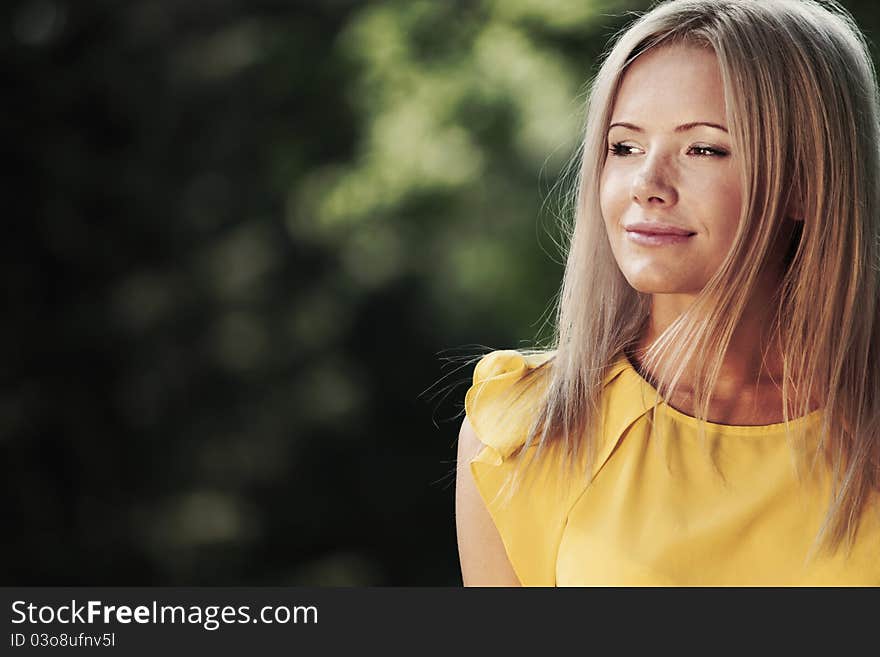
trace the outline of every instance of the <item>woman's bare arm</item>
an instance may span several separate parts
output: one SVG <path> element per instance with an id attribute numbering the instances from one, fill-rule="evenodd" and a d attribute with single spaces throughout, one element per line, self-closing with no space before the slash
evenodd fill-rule
<path id="1" fill-rule="evenodd" d="M 499 533 L 476 487 L 468 463 L 483 447 L 466 416 L 459 432 L 457 463 L 455 508 L 458 545 L 462 576 L 464 586 L 521 586 L 508 558 Z"/>

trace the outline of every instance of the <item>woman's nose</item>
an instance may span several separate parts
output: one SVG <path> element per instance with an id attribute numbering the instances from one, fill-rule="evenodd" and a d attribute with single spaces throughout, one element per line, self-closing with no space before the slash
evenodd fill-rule
<path id="1" fill-rule="evenodd" d="M 641 167 L 635 172 L 632 187 L 633 200 L 640 204 L 649 205 L 657 204 L 664 205 L 674 205 L 677 201 L 677 192 L 670 179 L 670 172 L 666 169 L 664 164 L 651 157 L 646 157 Z"/>

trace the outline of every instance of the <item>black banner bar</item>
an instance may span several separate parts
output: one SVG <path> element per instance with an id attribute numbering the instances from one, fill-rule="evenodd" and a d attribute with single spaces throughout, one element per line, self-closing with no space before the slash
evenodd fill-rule
<path id="1" fill-rule="evenodd" d="M 427 649 L 453 655 L 488 654 L 543 654 L 560 640 L 583 648 L 604 637 L 625 644 L 641 635 L 668 635 L 670 623 L 699 624 L 704 629 L 731 621 L 724 616 L 734 609 L 737 622 L 756 630 L 774 618 L 766 609 L 826 609 L 849 610 L 875 608 L 876 589 L 823 590 L 815 589 L 578 589 L 434 588 L 250 588 L 228 587 L 173 588 L 78 587 L 0 588 L 5 627 L 0 654 L 79 653 L 126 655 L 241 655 L 304 654 L 309 655 L 368 654 L 420 654 Z"/>

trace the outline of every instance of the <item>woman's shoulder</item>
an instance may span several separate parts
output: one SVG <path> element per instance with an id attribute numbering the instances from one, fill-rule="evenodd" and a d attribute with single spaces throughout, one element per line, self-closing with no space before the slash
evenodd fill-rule
<path id="1" fill-rule="evenodd" d="M 553 352 L 525 353 L 513 350 L 498 350 L 484 355 L 474 368 L 473 383 L 465 397 L 466 416 L 461 437 L 469 442 L 459 454 L 465 454 L 475 487 L 496 528 L 509 562 L 519 582 L 525 586 L 552 586 L 555 582 L 555 556 L 564 523 L 564 514 L 569 505 L 567 497 L 559 489 L 563 486 L 558 478 L 539 477 L 528 490 L 512 490 L 509 499 L 503 495 L 517 461 L 510 456 L 523 445 L 542 398 L 554 356 Z"/>
<path id="2" fill-rule="evenodd" d="M 496 350 L 484 355 L 474 369 L 472 384 L 465 396 L 465 410 L 470 423 L 480 442 L 494 449 L 500 459 L 505 459 L 525 441 L 526 435 L 546 391 L 555 351 L 533 352 L 522 352 L 515 350 Z"/>
<path id="3" fill-rule="evenodd" d="M 558 350 L 522 351 L 508 349 L 492 351 L 481 357 L 474 370 L 472 384 L 465 396 L 465 412 L 480 442 L 494 449 L 499 460 L 505 460 L 524 443 L 530 428 L 546 396 L 558 355 Z M 632 377 L 632 367 L 622 352 L 609 359 L 603 367 L 602 395 L 606 400 L 602 407 L 608 419 L 631 422 L 651 405 L 646 401 L 637 375 Z"/>

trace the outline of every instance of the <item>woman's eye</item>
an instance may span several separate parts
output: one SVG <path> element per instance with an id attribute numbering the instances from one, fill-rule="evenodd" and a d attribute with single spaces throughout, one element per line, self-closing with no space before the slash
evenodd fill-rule
<path id="1" fill-rule="evenodd" d="M 694 146 L 689 150 L 694 151 L 700 151 L 699 156 L 724 156 L 728 153 L 711 147 L 705 146 Z"/>
<path id="2" fill-rule="evenodd" d="M 623 144 L 618 142 L 610 145 L 609 151 L 612 155 L 619 156 L 626 156 L 632 154 L 628 151 L 633 147 L 623 145 Z"/>

